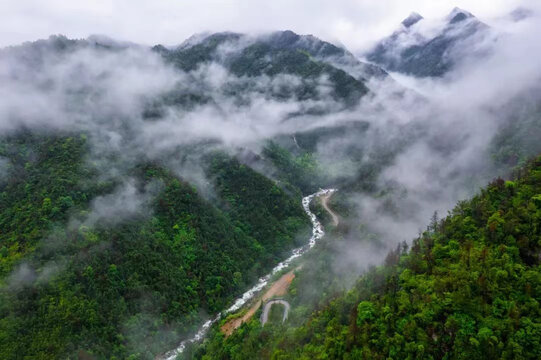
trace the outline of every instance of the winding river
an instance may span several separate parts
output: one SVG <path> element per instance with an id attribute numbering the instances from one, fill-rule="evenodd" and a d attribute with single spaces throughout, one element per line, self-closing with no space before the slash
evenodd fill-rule
<path id="1" fill-rule="evenodd" d="M 324 235 L 324 230 L 316 215 L 311 212 L 309 207 L 312 200 L 316 197 L 329 195 L 335 192 L 337 189 L 324 189 L 303 198 L 302 205 L 304 210 L 311 220 L 312 226 L 312 234 L 307 245 L 293 250 L 291 255 L 286 259 L 275 266 L 270 273 L 265 276 L 260 278 L 257 283 L 240 297 L 236 299 L 234 303 L 228 308 L 220 313 L 215 317 L 205 322 L 194 336 L 181 342 L 176 348 L 156 358 L 158 360 L 174 360 L 178 354 L 182 353 L 188 344 L 198 342 L 202 340 L 212 325 L 226 315 L 240 309 L 266 286 L 270 280 L 272 276 L 286 268 L 290 265 L 293 260 L 300 257 L 314 246 Z"/>

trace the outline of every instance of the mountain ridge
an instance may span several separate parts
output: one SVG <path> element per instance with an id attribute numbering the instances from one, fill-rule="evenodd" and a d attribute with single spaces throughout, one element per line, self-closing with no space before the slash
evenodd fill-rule
<path id="1" fill-rule="evenodd" d="M 478 37 L 483 37 L 490 31 L 488 26 L 479 20 L 472 14 L 459 8 L 454 8 L 445 18 L 443 23 L 438 28 L 438 32 L 434 35 L 427 37 L 414 28 L 425 19 L 415 15 L 410 19 L 411 15 L 402 22 L 402 27 L 388 37 L 383 39 L 364 55 L 368 60 L 388 70 L 418 77 L 441 77 L 453 69 L 458 61 L 455 57 L 455 53 L 463 47 L 472 47 L 470 43 Z M 475 56 L 475 52 L 473 52 L 468 56 Z"/>

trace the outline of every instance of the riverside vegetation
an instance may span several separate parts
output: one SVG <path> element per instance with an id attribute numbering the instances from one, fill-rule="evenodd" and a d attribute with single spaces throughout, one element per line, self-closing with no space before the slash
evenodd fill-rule
<path id="1" fill-rule="evenodd" d="M 191 349 L 187 356 L 199 359 L 468 359 L 476 358 L 535 359 L 541 358 L 541 266 L 541 158 L 537 158 L 519 171 L 513 181 L 495 180 L 471 200 L 461 202 L 442 221 L 435 218 L 422 235 L 413 241 L 411 248 L 403 244 L 389 254 L 384 265 L 374 268 L 360 278 L 352 289 L 341 295 L 329 296 L 325 304 L 318 306 L 308 318 L 289 325 L 278 323 L 261 327 L 257 318 L 242 326 L 239 331 L 226 339 L 218 330 L 202 346 Z M 302 295 L 294 289 L 290 296 L 294 299 Z"/>

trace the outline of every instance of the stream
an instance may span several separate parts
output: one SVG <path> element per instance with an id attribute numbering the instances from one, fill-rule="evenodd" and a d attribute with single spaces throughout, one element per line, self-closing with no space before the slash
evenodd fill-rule
<path id="1" fill-rule="evenodd" d="M 288 267 L 293 260 L 300 257 L 314 246 L 324 235 L 324 230 L 316 215 L 311 212 L 309 206 L 313 198 L 334 193 L 337 189 L 324 189 L 303 198 L 302 205 L 305 212 L 310 218 L 312 225 L 312 234 L 309 240 L 308 244 L 293 250 L 291 255 L 286 259 L 275 266 L 270 273 L 260 278 L 257 283 L 238 298 L 235 301 L 230 307 L 224 310 L 215 317 L 205 322 L 193 337 L 182 341 L 176 348 L 156 358 L 158 360 L 174 360 L 176 356 L 183 352 L 188 344 L 198 342 L 202 340 L 211 326 L 227 314 L 232 313 L 238 310 L 242 307 L 263 289 L 269 282 L 272 276 Z"/>

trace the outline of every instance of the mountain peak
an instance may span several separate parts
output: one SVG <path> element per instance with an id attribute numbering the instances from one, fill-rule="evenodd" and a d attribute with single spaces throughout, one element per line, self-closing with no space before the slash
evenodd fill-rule
<path id="1" fill-rule="evenodd" d="M 218 32 L 214 33 L 207 32 L 197 33 L 191 36 L 179 45 L 177 48 L 179 50 L 187 49 L 193 46 L 201 44 L 206 44 L 211 46 L 215 46 L 224 42 L 229 41 L 234 41 L 239 39 L 243 34 L 227 31 L 222 32 Z"/>
<path id="2" fill-rule="evenodd" d="M 290 30 L 286 30 L 284 31 L 279 31 L 272 33 L 269 39 L 270 44 L 275 47 L 287 47 L 292 45 L 296 43 L 301 37 L 301 36 L 297 34 Z"/>
<path id="3" fill-rule="evenodd" d="M 510 16 L 513 21 L 521 21 L 532 16 L 534 13 L 534 11 L 528 8 L 520 7 L 518 7 L 510 13 Z"/>
<path id="4" fill-rule="evenodd" d="M 450 13 L 447 17 L 449 24 L 454 24 L 465 20 L 470 18 L 474 18 L 474 15 L 469 12 L 464 10 L 457 7 L 455 7 Z"/>
<path id="5" fill-rule="evenodd" d="M 402 25 L 407 28 L 408 28 L 419 22 L 420 20 L 425 19 L 421 15 L 415 12 L 412 12 L 407 18 L 402 21 Z"/>

